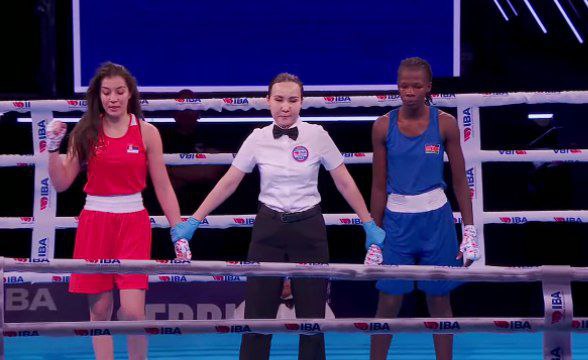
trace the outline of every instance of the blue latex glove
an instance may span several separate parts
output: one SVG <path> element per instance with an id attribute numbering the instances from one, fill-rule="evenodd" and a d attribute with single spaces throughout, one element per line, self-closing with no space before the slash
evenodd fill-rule
<path id="1" fill-rule="evenodd" d="M 371 220 L 363 224 L 363 227 L 366 234 L 366 239 L 365 246 L 367 251 L 371 245 L 376 245 L 381 248 L 382 248 L 386 234 L 384 230 L 376 225 L 375 221 Z"/>
<path id="2" fill-rule="evenodd" d="M 191 240 L 195 232 L 201 223 L 201 222 L 193 217 L 189 217 L 186 221 L 181 222 L 172 227 L 170 231 L 171 235 L 172 242 L 175 244 L 178 240 L 182 239 Z"/>

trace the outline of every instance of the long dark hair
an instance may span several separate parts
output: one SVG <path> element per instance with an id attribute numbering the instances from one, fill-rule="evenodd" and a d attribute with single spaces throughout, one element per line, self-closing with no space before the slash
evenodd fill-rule
<path id="1" fill-rule="evenodd" d="M 80 164 L 84 165 L 93 154 L 94 148 L 98 140 L 98 134 L 101 127 L 101 117 L 105 112 L 101 100 L 101 87 L 103 79 L 118 76 L 124 79 L 131 95 L 128 103 L 127 112 L 136 115 L 137 118 L 142 119 L 143 115 L 140 103 L 140 96 L 137 85 L 137 81 L 133 76 L 124 66 L 110 62 L 106 62 L 99 67 L 91 80 L 86 94 L 87 106 L 87 110 L 74 128 L 70 137 L 68 146 L 69 150 L 73 155 L 77 155 Z"/>
<path id="2" fill-rule="evenodd" d="M 399 66 L 397 73 L 399 78 L 400 72 L 406 68 L 419 69 L 423 70 L 425 73 L 429 82 L 432 82 L 433 76 L 431 67 L 429 63 L 425 60 L 419 57 L 410 57 L 402 60 Z M 429 92 L 426 96 L 426 101 L 427 105 L 430 105 L 432 101 L 431 93 Z"/>

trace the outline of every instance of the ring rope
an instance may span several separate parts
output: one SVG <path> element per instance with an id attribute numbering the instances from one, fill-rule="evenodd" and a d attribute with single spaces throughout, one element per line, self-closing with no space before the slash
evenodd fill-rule
<path id="1" fill-rule="evenodd" d="M 429 333 L 433 334 L 444 333 L 527 333 L 542 332 L 549 329 L 542 318 L 486 318 L 478 319 L 456 318 L 423 318 L 401 319 L 377 318 L 354 318 L 350 319 L 321 319 L 259 320 L 250 319 L 240 320 L 172 320 L 126 321 L 72 322 L 37 323 L 5 323 L 4 337 L 33 336 L 89 336 L 112 335 L 174 335 L 216 333 L 220 334 L 241 333 L 295 333 L 304 334 L 326 332 L 383 334 L 402 333 Z M 570 324 L 559 328 L 559 332 L 588 332 L 588 318 L 574 318 Z"/>
<path id="2" fill-rule="evenodd" d="M 588 149 L 554 149 L 551 150 L 481 150 L 473 154 L 468 154 L 468 160 L 484 162 L 526 162 L 541 161 L 545 162 L 552 161 L 581 162 L 588 162 Z M 235 155 L 231 153 L 171 153 L 169 154 L 164 154 L 165 165 L 176 166 L 201 165 L 231 165 Z M 0 167 L 12 167 L 33 166 L 37 163 L 34 155 L 0 155 Z M 372 164 L 373 154 L 368 152 L 357 152 L 355 153 L 342 153 L 345 164 Z"/>
<path id="3" fill-rule="evenodd" d="M 455 107 L 468 106 L 481 107 L 523 104 L 554 103 L 580 104 L 588 102 L 588 91 L 558 91 L 554 92 L 524 92 L 473 94 L 432 94 L 433 105 L 444 107 Z M 266 98 L 243 97 L 233 98 L 203 99 L 198 98 L 186 99 L 141 99 L 141 105 L 144 111 L 169 110 L 180 110 L 184 109 L 225 111 L 242 110 L 262 110 L 269 109 Z M 329 95 L 318 97 L 305 97 L 302 108 L 322 108 L 357 107 L 378 107 L 401 106 L 401 100 L 399 95 L 391 95 L 354 96 L 336 95 Z M 18 101 L 0 101 L 0 113 L 11 111 L 23 112 L 48 110 L 62 112 L 85 111 L 88 103 L 84 100 L 38 100 L 32 101 L 20 100 Z"/>
<path id="4" fill-rule="evenodd" d="M 73 259 L 6 258 L 4 271 L 8 272 L 69 273 L 166 274 L 170 273 L 185 275 L 231 275 L 240 276 L 323 277 L 339 280 L 366 280 L 389 279 L 416 280 L 451 280 L 493 282 L 530 282 L 556 278 L 560 280 L 579 281 L 588 281 L 588 267 L 554 266 L 522 267 L 510 267 L 488 266 L 474 268 L 422 265 L 385 265 L 371 266 L 355 264 L 287 263 L 236 261 L 211 261 L 165 260 Z"/>
<path id="5" fill-rule="evenodd" d="M 518 225 L 533 221 L 538 222 L 573 223 L 581 223 L 588 222 L 588 210 L 557 210 L 555 211 L 535 211 L 531 212 L 519 211 L 486 212 L 478 221 L 479 224 L 509 224 Z M 205 218 L 200 227 L 204 229 L 222 229 L 238 227 L 252 227 L 255 221 L 255 214 L 245 214 L 241 215 L 211 215 Z M 355 214 L 322 214 L 325 220 L 325 224 L 329 226 L 345 226 L 362 225 L 359 217 Z M 0 217 L 0 229 L 22 229 L 33 228 L 35 224 L 35 217 Z M 55 220 L 55 228 L 60 229 L 77 228 L 78 222 L 78 217 L 57 217 Z M 150 221 L 153 228 L 169 228 L 169 224 L 165 216 L 150 216 Z M 455 223 L 461 223 L 462 219 L 460 213 L 454 211 L 453 215 Z M 183 219 L 188 218 L 184 215 Z"/>
<path id="6" fill-rule="evenodd" d="M 69 283 L 71 273 L 47 273 L 25 272 L 4 272 L 4 285 L 29 284 L 67 283 Z M 203 282 L 245 282 L 248 278 L 244 276 L 228 275 L 216 275 L 212 276 L 204 275 L 180 275 L 167 273 L 167 274 L 149 275 L 148 282 L 151 283 L 180 283 Z"/>

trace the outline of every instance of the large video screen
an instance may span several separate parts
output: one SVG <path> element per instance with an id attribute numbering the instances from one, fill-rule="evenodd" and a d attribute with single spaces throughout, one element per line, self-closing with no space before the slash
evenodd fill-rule
<path id="1" fill-rule="evenodd" d="M 460 0 L 348 0 L 328 1 L 306 0 L 289 1 L 179 0 L 73 0 L 74 70 L 75 92 L 85 91 L 97 67 L 106 60 L 124 64 L 137 78 L 142 92 L 174 92 L 186 88 L 199 92 L 264 91 L 272 77 L 281 72 L 290 72 L 300 76 L 308 90 L 393 90 L 396 77 L 395 70 L 401 59 L 412 56 L 421 56 L 431 62 L 435 77 L 459 76 Z"/>

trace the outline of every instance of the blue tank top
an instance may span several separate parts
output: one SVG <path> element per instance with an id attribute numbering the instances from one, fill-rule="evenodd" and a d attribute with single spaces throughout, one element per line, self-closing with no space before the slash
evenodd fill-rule
<path id="1" fill-rule="evenodd" d="M 398 127 L 398 108 L 389 113 L 389 127 L 386 140 L 387 158 L 387 193 L 393 193 L 403 195 L 417 195 L 440 187 L 445 189 L 446 185 L 443 178 L 444 160 L 444 145 L 439 131 L 438 108 L 430 107 L 430 117 L 428 127 L 423 134 L 415 137 L 410 137 L 401 133 Z"/>

